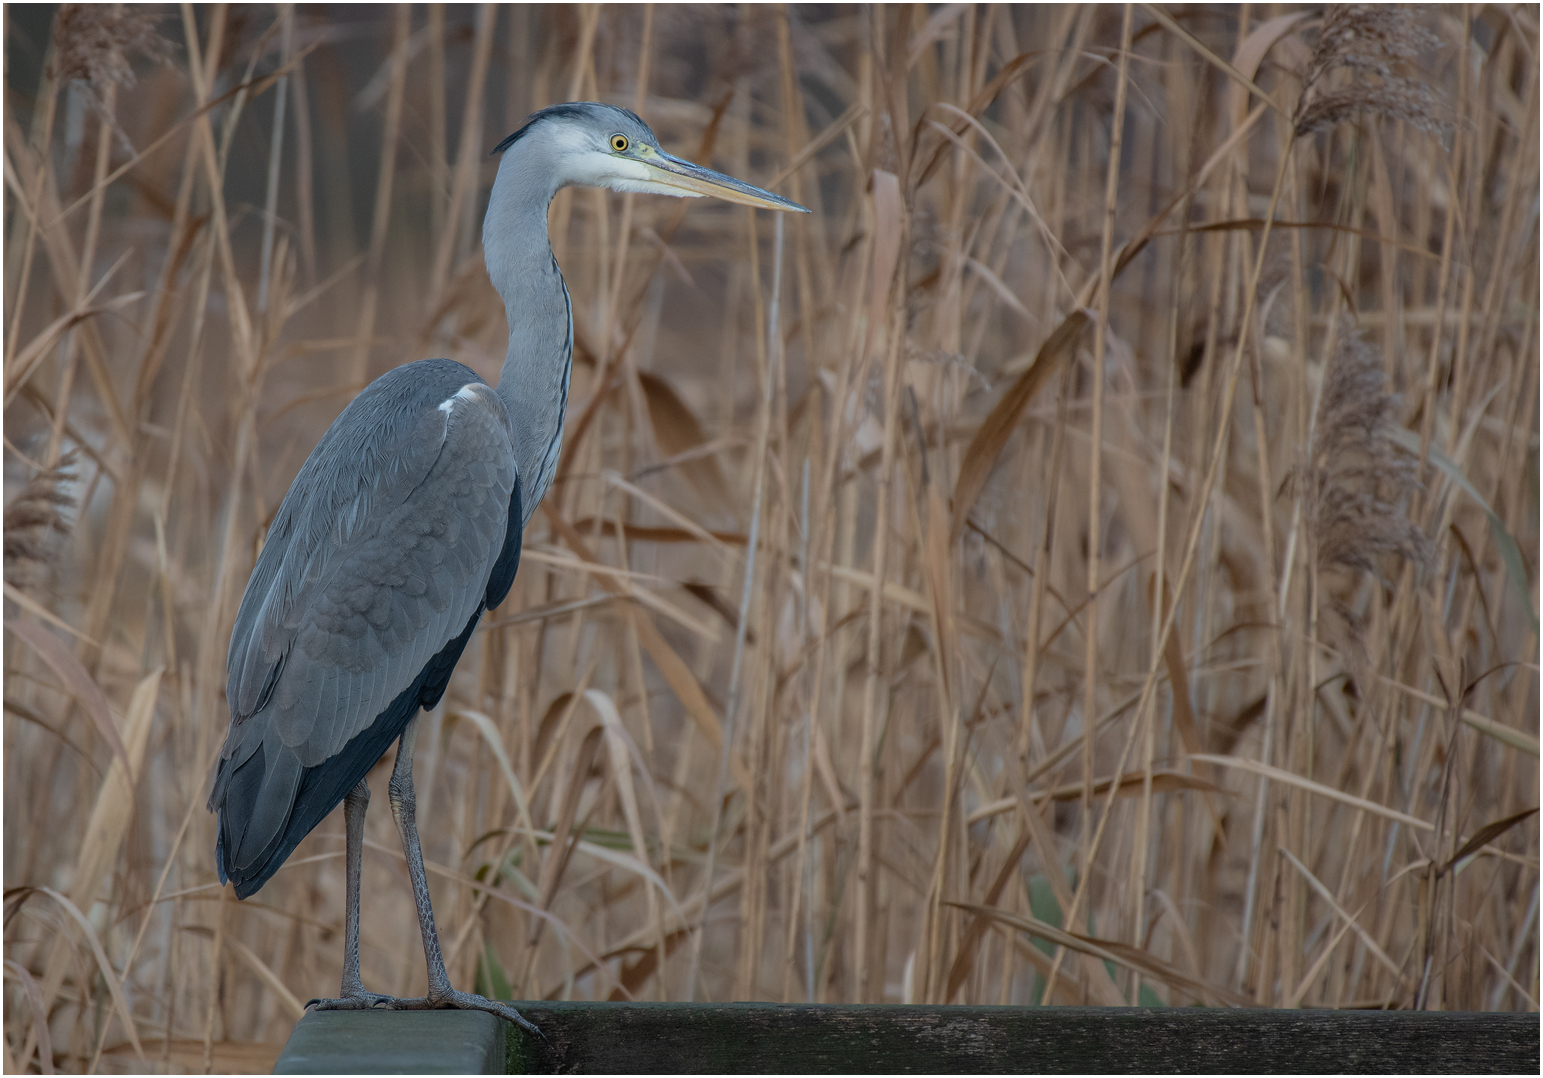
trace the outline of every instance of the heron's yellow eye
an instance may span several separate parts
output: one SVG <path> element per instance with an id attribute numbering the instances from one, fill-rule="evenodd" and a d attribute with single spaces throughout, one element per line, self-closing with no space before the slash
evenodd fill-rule
<path id="1" fill-rule="evenodd" d="M 613 151 L 617 153 L 625 152 L 629 148 L 630 142 L 626 135 L 618 133 L 610 136 L 610 146 Z"/>

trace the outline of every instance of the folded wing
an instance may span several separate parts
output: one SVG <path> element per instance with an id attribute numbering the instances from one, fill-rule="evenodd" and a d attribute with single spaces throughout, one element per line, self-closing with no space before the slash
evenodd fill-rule
<path id="1" fill-rule="evenodd" d="M 238 613 L 228 660 L 228 698 L 232 718 L 209 807 L 220 812 L 220 868 L 250 894 L 358 780 L 417 710 L 426 681 L 436 683 L 435 701 L 488 597 L 490 576 L 511 541 L 518 550 L 518 518 L 511 529 L 511 499 L 518 497 L 510 428 L 502 402 L 470 369 L 441 359 L 399 367 L 370 385 L 339 417 L 307 460 L 279 508 Z"/>

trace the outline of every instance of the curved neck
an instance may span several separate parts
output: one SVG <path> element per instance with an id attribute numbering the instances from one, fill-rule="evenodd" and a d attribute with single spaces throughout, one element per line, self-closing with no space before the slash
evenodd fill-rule
<path id="1" fill-rule="evenodd" d="M 495 180 L 483 229 L 484 253 L 490 279 L 504 301 L 509 327 L 508 350 L 496 390 L 512 421 L 515 455 L 526 522 L 531 518 L 555 475 L 571 370 L 572 348 L 571 308 L 568 294 L 549 242 L 546 213 L 556 188 L 537 180 L 522 163 L 522 145 L 517 143 L 504 157 Z"/>

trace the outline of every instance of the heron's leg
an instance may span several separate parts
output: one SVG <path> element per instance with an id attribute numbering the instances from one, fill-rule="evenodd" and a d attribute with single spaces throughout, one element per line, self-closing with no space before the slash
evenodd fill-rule
<path id="1" fill-rule="evenodd" d="M 359 945 L 363 839 L 365 816 L 370 797 L 367 780 L 362 778 L 345 799 L 346 863 L 345 947 L 341 994 L 345 998 L 364 994 L 360 970 Z"/>
<path id="2" fill-rule="evenodd" d="M 450 987 L 438 938 L 416 824 L 416 803 L 413 775 L 414 746 L 419 717 L 415 715 L 408 723 L 401 737 L 396 761 L 388 787 L 391 810 L 401 834 L 419 922 L 428 970 L 428 999 L 433 1000 Z"/>
<path id="3" fill-rule="evenodd" d="M 389 1002 L 391 998 L 364 991 L 361 979 L 359 957 L 360 900 L 362 877 L 362 859 L 365 816 L 370 797 L 367 781 L 362 778 L 345 798 L 346 868 L 345 941 L 344 963 L 340 998 L 335 1000 L 313 1000 L 307 1005 L 319 1009 L 352 1009 L 370 1007 Z"/>
<path id="4" fill-rule="evenodd" d="M 393 1005 L 401 1009 L 428 1008 L 453 1008 L 482 1010 L 499 1016 L 538 1036 L 539 1030 L 510 1006 L 481 996 L 457 991 L 451 987 L 438 938 L 416 824 L 416 802 L 412 775 L 414 747 L 419 715 L 414 715 L 405 728 L 388 788 L 392 811 L 401 834 L 418 916 L 427 966 L 428 992 L 423 1000 L 398 1000 Z"/>

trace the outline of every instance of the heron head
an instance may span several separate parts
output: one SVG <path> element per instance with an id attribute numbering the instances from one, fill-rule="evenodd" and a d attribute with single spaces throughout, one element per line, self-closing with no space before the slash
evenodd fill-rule
<path id="1" fill-rule="evenodd" d="M 495 148 L 495 154 L 521 148 L 533 158 L 531 165 L 549 171 L 553 191 L 563 186 L 576 185 L 684 197 L 710 196 L 735 203 L 769 209 L 808 212 L 805 207 L 768 191 L 666 153 L 647 124 L 629 110 L 595 102 L 574 102 L 551 106 L 532 115 L 522 127 Z"/>

